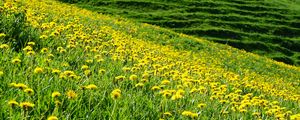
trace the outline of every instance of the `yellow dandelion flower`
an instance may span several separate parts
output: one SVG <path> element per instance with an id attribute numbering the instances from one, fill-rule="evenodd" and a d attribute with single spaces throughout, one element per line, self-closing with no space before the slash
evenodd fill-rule
<path id="1" fill-rule="evenodd" d="M 87 70 L 89 67 L 90 66 L 84 65 L 80 68 L 83 70 Z"/>
<path id="2" fill-rule="evenodd" d="M 28 42 L 27 45 L 32 46 L 36 45 L 35 44 L 35 42 Z"/>
<path id="3" fill-rule="evenodd" d="M 33 95 L 34 94 L 34 90 L 30 88 L 26 88 L 25 90 L 24 88 L 24 92 L 30 95 Z"/>
<path id="4" fill-rule="evenodd" d="M 17 64 L 21 63 L 21 60 L 17 58 L 13 59 L 12 62 L 13 64 Z"/>
<path id="5" fill-rule="evenodd" d="M 87 76 L 91 75 L 91 70 L 86 70 L 85 69 L 84 74 Z"/>
<path id="6" fill-rule="evenodd" d="M 107 71 L 105 69 L 101 69 L 97 72 L 102 75 Z"/>
<path id="7" fill-rule="evenodd" d="M 23 51 L 28 52 L 33 50 L 34 49 L 30 46 L 25 46 L 27 47 L 23 48 Z"/>
<path id="8" fill-rule="evenodd" d="M 166 112 L 162 114 L 165 116 L 171 116 L 173 115 L 169 112 Z"/>
<path id="9" fill-rule="evenodd" d="M 5 44 L 1 44 L 0 47 L 0 49 L 8 49 L 9 47 L 9 45 Z"/>
<path id="10" fill-rule="evenodd" d="M 7 35 L 3 33 L 0 33 L 0 38 L 3 37 L 5 37 Z"/>
<path id="11" fill-rule="evenodd" d="M 28 86 L 22 83 L 18 83 L 16 84 L 12 83 L 10 84 L 14 86 L 12 87 L 18 88 L 23 90 L 27 88 L 28 88 Z"/>
<path id="12" fill-rule="evenodd" d="M 129 72 L 131 69 L 128 67 L 124 67 L 121 69 L 125 72 Z"/>
<path id="13" fill-rule="evenodd" d="M 69 90 L 66 95 L 68 95 L 66 96 L 70 99 L 75 99 L 77 97 L 77 93 L 76 95 L 75 91 L 71 90 Z"/>
<path id="14" fill-rule="evenodd" d="M 206 107 L 206 104 L 202 103 L 201 103 L 197 105 L 198 108 L 202 108 Z"/>
<path id="15" fill-rule="evenodd" d="M 111 93 L 111 98 L 115 99 L 115 100 L 121 97 L 121 90 L 119 89 L 114 89 Z"/>
<path id="16" fill-rule="evenodd" d="M 144 85 L 144 83 L 139 83 L 134 86 L 136 87 L 143 87 Z"/>
<path id="17" fill-rule="evenodd" d="M 85 89 L 94 90 L 92 89 L 97 89 L 97 86 L 94 84 L 89 84 L 91 85 L 84 86 L 81 88 Z"/>
<path id="18" fill-rule="evenodd" d="M 33 51 L 28 51 L 26 54 L 30 56 L 35 55 L 35 52 Z"/>
<path id="19" fill-rule="evenodd" d="M 55 74 L 57 74 L 61 72 L 60 70 L 56 69 L 52 69 L 52 73 Z"/>
<path id="20" fill-rule="evenodd" d="M 18 105 L 22 108 L 25 109 L 33 108 L 35 105 L 33 103 L 27 102 L 22 102 Z"/>
<path id="21" fill-rule="evenodd" d="M 39 38 L 43 40 L 47 39 L 49 37 L 46 35 L 41 35 Z"/>
<path id="22" fill-rule="evenodd" d="M 8 103 L 8 105 L 10 105 L 12 107 L 18 106 L 20 104 L 18 102 L 14 100 L 10 100 Z"/>
<path id="23" fill-rule="evenodd" d="M 190 111 L 183 111 L 182 114 L 184 116 L 189 116 L 193 113 Z"/>
<path id="24" fill-rule="evenodd" d="M 162 88 L 158 86 L 154 86 L 150 89 L 153 90 L 160 90 Z"/>
<path id="25" fill-rule="evenodd" d="M 251 114 L 254 116 L 258 116 L 262 115 L 258 112 L 255 112 Z"/>
<path id="26" fill-rule="evenodd" d="M 48 48 L 42 48 L 40 52 L 43 53 L 44 53 L 48 52 Z"/>
<path id="27" fill-rule="evenodd" d="M 60 93 L 56 91 L 51 94 L 52 98 L 56 98 L 62 95 L 60 94 L 62 93 Z"/>
<path id="28" fill-rule="evenodd" d="M 39 67 L 36 67 L 34 70 L 35 75 L 36 74 L 43 73 L 43 68 Z"/>
<path id="29" fill-rule="evenodd" d="M 171 84 L 170 83 L 170 81 L 168 80 L 164 80 L 160 83 L 163 85 Z"/>
<path id="30" fill-rule="evenodd" d="M 50 116 L 46 119 L 49 120 L 58 120 L 58 117 L 54 116 Z"/>
<path id="31" fill-rule="evenodd" d="M 149 73 L 144 73 L 142 76 L 143 79 L 145 79 L 149 78 L 150 74 L 149 76 Z"/>
<path id="32" fill-rule="evenodd" d="M 125 76 L 119 76 L 115 77 L 116 80 L 120 81 L 125 79 Z"/>
<path id="33" fill-rule="evenodd" d="M 2 71 L 0 71 L 0 77 L 3 76 L 4 72 Z"/>
<path id="34" fill-rule="evenodd" d="M 138 76 L 136 75 L 132 75 L 128 78 L 131 80 L 137 80 Z"/>

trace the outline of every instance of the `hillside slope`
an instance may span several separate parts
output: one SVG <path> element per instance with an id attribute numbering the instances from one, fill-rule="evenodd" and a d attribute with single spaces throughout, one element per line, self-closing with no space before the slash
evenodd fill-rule
<path id="1" fill-rule="evenodd" d="M 231 46 L 258 54 L 266 56 L 275 60 L 284 62 L 293 65 L 300 65 L 300 56 L 299 52 L 300 44 L 300 9 L 300 2 L 289 0 L 252 0 L 248 1 L 240 0 L 182 0 L 179 2 L 176 0 L 96 0 L 85 2 L 88 0 L 73 0 L 73 2 L 82 2 L 78 6 L 103 13 L 107 14 L 118 15 L 125 17 L 131 18 L 140 22 L 153 24 L 163 27 L 169 28 L 175 31 L 204 38 L 219 43 L 231 45 Z"/>
<path id="2" fill-rule="evenodd" d="M 66 4 L 50 0 L 42 1 L 38 0 L 22 1 L 8 0 L 6 2 L 0 1 L 0 23 L 1 27 L 0 32 L 0 119 L 46 119 L 53 120 L 57 118 L 62 119 L 176 119 L 287 119 L 297 120 L 300 116 L 300 68 L 282 63 L 225 45 L 214 43 L 182 34 L 175 33 L 169 30 L 147 24 L 138 23 L 122 18 L 117 18 L 78 8 L 74 5 Z"/>

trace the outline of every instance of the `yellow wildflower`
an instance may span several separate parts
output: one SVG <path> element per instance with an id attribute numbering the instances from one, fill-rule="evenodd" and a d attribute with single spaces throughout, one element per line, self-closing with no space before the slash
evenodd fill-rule
<path id="1" fill-rule="evenodd" d="M 34 69 L 34 73 L 38 74 L 43 72 L 43 68 L 39 67 L 37 67 Z"/>
<path id="2" fill-rule="evenodd" d="M 7 35 L 3 33 L 0 33 L 0 38 L 3 37 L 5 37 Z"/>
<path id="3" fill-rule="evenodd" d="M 143 83 L 139 83 L 134 86 L 136 87 L 143 87 L 145 85 Z"/>
<path id="4" fill-rule="evenodd" d="M 153 90 L 160 90 L 162 88 L 158 86 L 154 86 L 150 89 Z"/>
<path id="5" fill-rule="evenodd" d="M 111 98 L 116 99 L 120 98 L 121 96 L 121 90 L 119 89 L 114 89 L 111 93 Z"/>
<path id="6" fill-rule="evenodd" d="M 168 80 L 164 80 L 160 83 L 164 85 L 170 84 L 170 81 Z"/>
<path id="7" fill-rule="evenodd" d="M 35 105 L 33 103 L 27 102 L 21 102 L 19 105 L 20 107 L 24 109 L 33 108 Z"/>
<path id="8" fill-rule="evenodd" d="M 114 78 L 117 80 L 124 80 L 125 78 L 125 76 L 118 76 Z"/>
<path id="9" fill-rule="evenodd" d="M 30 95 L 33 95 L 34 94 L 34 90 L 30 88 L 27 88 L 23 91 L 26 93 Z"/>
<path id="10" fill-rule="evenodd" d="M 165 116 L 171 116 L 173 115 L 169 112 L 166 112 L 162 114 Z"/>
<path id="11" fill-rule="evenodd" d="M 20 104 L 18 102 L 14 100 L 10 100 L 8 103 L 8 105 L 10 105 L 12 107 L 18 106 Z"/>
<path id="12" fill-rule="evenodd" d="M 70 90 L 67 92 L 67 96 L 69 99 L 73 99 L 77 97 L 77 94 L 74 92 L 76 91 Z"/>
<path id="13" fill-rule="evenodd" d="M 55 116 L 50 116 L 46 119 L 49 120 L 57 120 L 59 119 Z"/>
<path id="14" fill-rule="evenodd" d="M 202 103 L 201 103 L 197 105 L 198 108 L 202 108 L 206 107 L 206 104 Z"/>
<path id="15" fill-rule="evenodd" d="M 22 61 L 20 59 L 16 58 L 12 60 L 12 63 L 14 64 L 18 64 Z"/>
<path id="16" fill-rule="evenodd" d="M 2 71 L 0 71 L 0 77 L 3 76 L 4 72 Z"/>
<path id="17" fill-rule="evenodd" d="M 36 45 L 35 44 L 35 42 L 28 42 L 27 45 L 32 46 Z"/>
<path id="18" fill-rule="evenodd" d="M 97 89 L 97 86 L 95 84 L 91 84 L 89 85 L 81 87 L 84 89 L 91 89 L 89 90 Z"/>
<path id="19" fill-rule="evenodd" d="M 8 49 L 9 47 L 9 45 L 5 44 L 1 44 L 0 47 L 0 49 Z"/>
<path id="20" fill-rule="evenodd" d="M 137 80 L 138 76 L 137 78 L 137 75 L 132 75 L 128 78 L 131 80 Z"/>
<path id="21" fill-rule="evenodd" d="M 55 98 L 61 96 L 61 93 L 60 93 L 56 91 L 51 94 L 52 98 Z"/>

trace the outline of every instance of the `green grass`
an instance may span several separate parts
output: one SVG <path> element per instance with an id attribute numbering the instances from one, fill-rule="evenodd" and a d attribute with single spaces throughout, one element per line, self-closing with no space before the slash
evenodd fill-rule
<path id="1" fill-rule="evenodd" d="M 272 58 L 275 60 L 287 63 L 293 65 L 299 65 L 300 61 L 298 57 L 300 45 L 300 14 L 298 14 L 300 10 L 300 5 L 299 1 L 286 0 L 262 1 L 250 0 L 252 1 L 232 0 L 234 1 L 222 0 L 213 1 L 207 0 L 198 1 L 196 0 L 184 0 L 179 2 L 171 0 L 122 0 L 92 0 L 88 2 L 85 0 L 78 0 L 73 2 L 78 2 L 78 6 L 91 10 L 106 14 L 110 14 L 116 16 L 120 16 L 130 18 L 140 22 L 152 24 L 171 29 L 177 32 L 183 33 L 200 37 L 216 42 L 230 45 L 234 47 Z M 265 44 L 262 47 L 261 44 Z"/>

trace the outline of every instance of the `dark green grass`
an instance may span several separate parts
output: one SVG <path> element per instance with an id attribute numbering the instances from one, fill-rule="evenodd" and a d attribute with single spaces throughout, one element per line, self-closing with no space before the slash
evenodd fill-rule
<path id="1" fill-rule="evenodd" d="M 60 0 L 63 1 L 73 3 L 78 3 L 78 6 L 99 12 L 100 13 L 115 15 L 130 18 L 140 22 L 148 23 L 171 29 L 175 31 L 208 39 L 216 42 L 230 45 L 234 47 L 266 56 L 278 61 L 293 65 L 300 65 L 300 60 L 299 56 L 300 48 L 300 5 L 299 1 L 285 0 L 270 1 L 256 0 L 247 1 L 241 0 L 187 0 L 178 1 L 176 0 Z"/>

